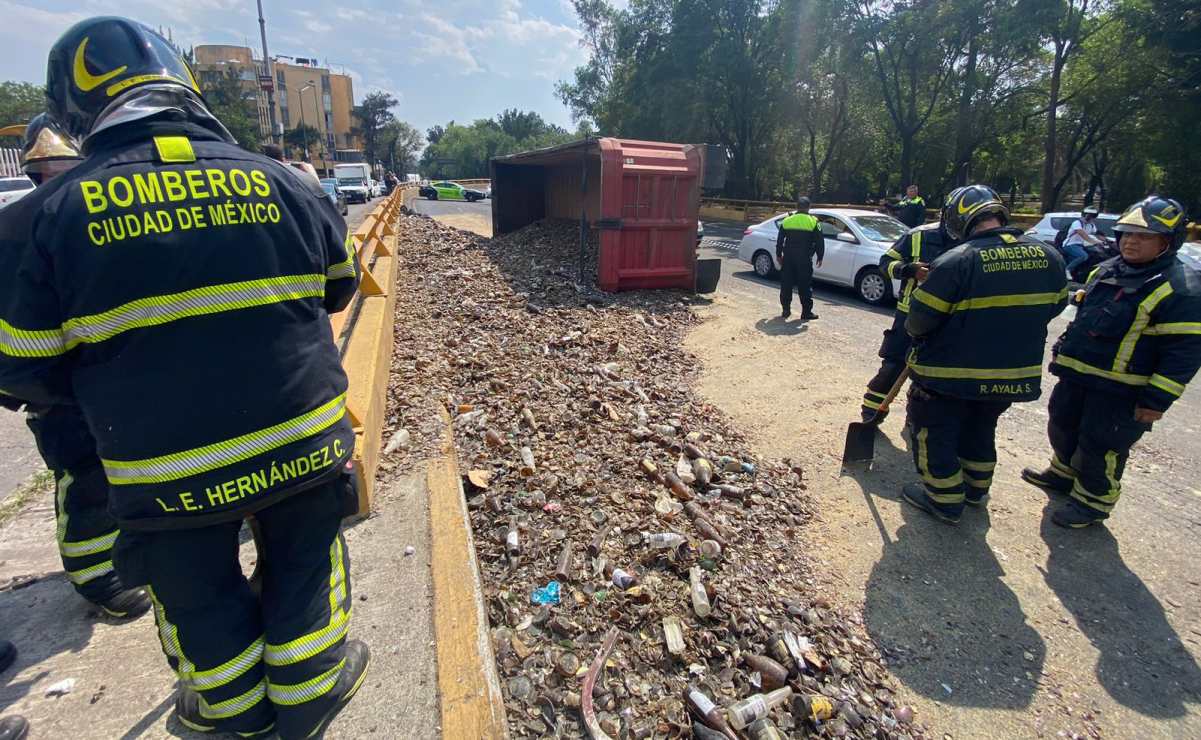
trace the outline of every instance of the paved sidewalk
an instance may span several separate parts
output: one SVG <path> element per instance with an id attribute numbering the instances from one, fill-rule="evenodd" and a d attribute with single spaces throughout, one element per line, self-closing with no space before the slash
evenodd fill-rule
<path id="1" fill-rule="evenodd" d="M 31 476 L 44 468 L 44 464 L 39 456 L 31 433 L 25 423 L 25 415 L 0 408 L 0 503 L 22 486 Z"/>
<path id="2" fill-rule="evenodd" d="M 69 737 L 75 740 L 130 738 L 205 737 L 186 730 L 172 717 L 176 682 L 160 651 L 151 615 L 130 624 L 113 624 L 75 594 L 63 574 L 55 549 L 53 512 L 49 496 L 32 503 L 0 530 L 0 637 L 14 641 L 20 652 L 16 665 L 0 676 L 0 716 L 20 712 L 32 722 L 31 740 Z M 422 466 L 394 483 L 377 498 L 375 515 L 346 529 L 351 559 L 352 587 L 355 601 L 351 635 L 367 642 L 372 650 L 372 668 L 358 696 L 332 725 L 327 738 L 435 738 L 440 736 L 432 613 L 429 511 L 426 472 Z M 69 678 L 75 681 L 70 693 L 56 698 L 45 696 L 48 688 Z M 253 545 L 244 543 L 242 553 L 245 567 L 253 565 Z M 403 554 L 409 544 L 417 551 L 410 557 Z M 35 581 L 24 587 L 12 587 L 32 577 Z"/>

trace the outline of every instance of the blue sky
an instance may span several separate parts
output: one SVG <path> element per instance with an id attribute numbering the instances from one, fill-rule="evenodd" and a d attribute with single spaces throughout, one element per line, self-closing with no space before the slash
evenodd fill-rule
<path id="1" fill-rule="evenodd" d="M 357 103 L 368 92 L 384 90 L 400 99 L 396 114 L 421 129 L 453 119 L 462 122 L 492 116 L 508 106 L 537 111 L 550 121 L 572 129 L 569 112 L 553 95 L 554 82 L 570 78 L 573 68 L 584 61 L 575 17 L 568 0 L 494 0 L 480 3 L 457 0 L 263 0 L 271 54 L 317 58 L 353 77 Z M 51 44 L 71 23 L 89 16 L 114 12 L 112 0 L 0 0 L 0 79 L 44 82 L 46 56 Z M 260 48 L 255 0 L 122 0 L 120 12 L 153 27 L 170 27 L 181 46 L 226 42 Z"/>

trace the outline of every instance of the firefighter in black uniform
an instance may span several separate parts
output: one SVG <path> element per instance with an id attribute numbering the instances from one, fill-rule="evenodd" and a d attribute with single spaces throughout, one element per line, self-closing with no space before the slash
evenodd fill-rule
<path id="1" fill-rule="evenodd" d="M 905 325 L 909 310 L 910 294 L 927 277 L 931 263 L 955 243 L 947 236 L 940 220 L 937 224 L 922 226 L 911 230 L 897 241 L 881 258 L 879 265 L 882 272 L 890 278 L 902 280 L 901 292 L 896 304 L 893 325 L 886 330 L 878 353 L 882 361 L 879 371 L 868 383 L 863 399 L 861 413 L 863 421 L 880 424 L 888 414 L 879 412 L 883 401 L 904 367 L 911 344 Z"/>
<path id="2" fill-rule="evenodd" d="M 1099 264 L 1077 295 L 1078 313 L 1054 347 L 1051 370 L 1059 379 L 1050 398 L 1048 432 L 1053 453 L 1050 466 L 1044 470 L 1023 470 L 1022 478 L 1056 496 L 1068 497 L 1067 503 L 1052 514 L 1054 524 L 1080 529 L 1107 519 L 1120 497 L 1122 475 L 1132 446 L 1178 399 L 1201 365 L 1201 273 L 1179 261 L 1176 255 L 1185 238 L 1187 218 L 1179 202 L 1155 194 L 1129 207 L 1115 226 L 1121 255 Z"/>
<path id="3" fill-rule="evenodd" d="M 1006 228 L 1008 212 L 993 189 L 972 184 L 952 192 L 943 208 L 942 221 L 950 238 L 966 241 L 935 260 L 925 282 L 912 293 L 906 327 L 915 340 L 909 362 L 914 380 L 909 396 L 907 423 L 915 463 L 925 485 L 904 485 L 902 498 L 946 523 L 957 523 L 966 502 L 980 507 L 986 504 L 996 462 L 995 435 L 997 420 L 1012 403 L 1038 399 L 1048 323 L 1068 304 L 1064 264 L 1056 249 L 1022 237 L 1021 230 Z"/>
<path id="4" fill-rule="evenodd" d="M 151 602 L 144 589 L 124 589 L 112 565 L 112 548 L 118 535 L 117 524 L 107 510 L 108 486 L 94 442 L 76 405 L 31 405 L 26 408 L 27 420 L 45 464 L 53 472 L 56 483 L 55 509 L 57 524 L 57 543 L 66 574 L 80 595 L 99 606 L 109 615 L 118 618 L 135 618 L 149 610 Z M 75 167 L 81 159 L 76 142 L 46 114 L 39 114 L 26 127 L 21 161 L 25 172 L 39 187 Z"/>
<path id="5" fill-rule="evenodd" d="M 815 256 L 817 266 L 821 267 L 824 256 L 824 238 L 818 220 L 808 213 L 810 205 L 809 199 L 803 196 L 797 199 L 797 211 L 783 219 L 780 223 L 776 246 L 776 257 L 781 263 L 781 284 L 780 299 L 782 307 L 782 318 L 787 319 L 791 314 L 792 291 L 796 288 L 802 304 L 802 320 L 812 320 L 820 318 L 813 311 L 812 288 L 813 265 Z"/>
<path id="6" fill-rule="evenodd" d="M 189 67 L 168 42 L 140 23 L 105 16 L 81 21 L 51 47 L 46 88 L 51 115 L 83 142 L 84 163 L 0 212 L 0 388 L 12 397 L 39 404 L 77 403 L 93 436 L 110 488 L 110 508 L 120 527 L 113 560 L 124 584 L 149 586 L 163 650 L 182 683 L 175 710 L 182 723 L 197 730 L 300 738 L 319 735 L 362 684 L 370 657 L 364 644 L 346 639 L 352 605 L 348 555 L 339 524 L 355 494 L 347 466 L 355 440 L 345 409 L 346 382 L 327 315 L 348 305 L 360 274 L 345 223 L 316 182 L 271 159 L 242 150 L 208 110 Z M 254 596 L 238 562 L 238 534 L 243 519 L 253 512 L 262 527 L 262 598 Z"/>

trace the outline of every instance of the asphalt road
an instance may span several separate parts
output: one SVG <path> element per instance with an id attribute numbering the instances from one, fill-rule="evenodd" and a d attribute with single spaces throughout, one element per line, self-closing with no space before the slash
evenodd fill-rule
<path id="1" fill-rule="evenodd" d="M 490 218 L 491 210 L 491 200 L 478 201 L 473 203 L 469 203 L 462 201 L 448 201 L 442 200 L 434 201 L 420 198 L 414 200 L 411 207 L 415 212 L 427 215 L 431 217 L 461 215 L 466 216 L 471 215 L 486 216 Z"/>
<path id="2" fill-rule="evenodd" d="M 41 458 L 38 454 L 31 434 L 25 424 L 24 414 L 0 410 L 0 501 L 4 500 L 33 475 L 44 468 Z M 379 201 L 375 200 L 367 204 L 350 204 L 347 222 L 352 230 L 358 226 Z"/>
<path id="3" fill-rule="evenodd" d="M 847 422 L 857 418 L 862 386 L 875 371 L 882 330 L 891 322 L 891 310 L 866 306 L 851 290 L 820 285 L 815 290 L 816 322 L 780 321 L 779 282 L 761 279 L 735 257 L 741 226 L 709 223 L 701 256 L 723 259 L 721 282 L 686 345 L 703 360 L 702 394 L 735 420 L 761 454 L 803 462 L 807 485 L 821 508 L 820 522 L 799 538 L 805 552 L 823 564 L 830 593 L 862 613 L 863 622 L 922 717 L 953 737 L 1046 737 L 1167 738 L 1201 737 L 1201 610 L 1196 562 L 1201 555 L 1201 499 L 1200 381 L 1195 382 L 1135 449 L 1123 479 L 1123 497 L 1108 525 L 1072 533 L 1050 525 L 1047 497 L 1018 479 L 1022 466 L 1047 464 L 1047 400 L 1056 379 L 1045 374 L 1041 400 L 1015 405 L 1002 417 L 997 436 L 999 464 L 988 510 L 967 512 L 959 528 L 948 527 L 898 501 L 898 488 L 916 477 L 902 430 L 905 415 L 903 396 L 877 436 L 875 466 L 841 469 L 840 459 Z M 1053 341 L 1071 320 L 1071 308 L 1048 328 Z"/>

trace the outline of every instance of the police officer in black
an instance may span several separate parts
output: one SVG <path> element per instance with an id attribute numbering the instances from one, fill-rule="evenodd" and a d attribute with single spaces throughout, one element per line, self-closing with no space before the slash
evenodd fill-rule
<path id="1" fill-rule="evenodd" d="M 892 209 L 898 219 L 911 228 L 917 227 L 925 223 L 926 213 L 926 204 L 919 192 L 917 184 L 912 184 L 907 187 L 906 196 L 898 201 Z"/>
<path id="2" fill-rule="evenodd" d="M 824 254 L 824 239 L 818 220 L 809 214 L 810 200 L 803 196 L 798 198 L 796 211 L 780 221 L 776 247 L 776 257 L 781 263 L 781 286 L 780 299 L 782 307 L 782 318 L 787 319 L 791 314 L 792 291 L 796 288 L 802 304 L 802 320 L 812 320 L 820 318 L 813 311 L 812 288 L 813 265 L 815 256 L 817 267 L 821 267 Z"/>
<path id="3" fill-rule="evenodd" d="M 914 461 L 924 483 L 903 486 L 903 500 L 950 524 L 959 522 L 965 503 L 985 506 L 996 463 L 995 436 L 997 420 L 1012 404 L 1039 398 L 1047 325 L 1068 303 L 1064 264 L 1056 249 L 1022 237 L 1021 230 L 1006 228 L 1009 213 L 993 190 L 983 185 L 970 185 L 953 191 L 943 208 L 942 221 L 950 238 L 966 241 L 935 260 L 925 281 L 912 292 L 906 328 L 915 340 L 909 363 L 914 378 L 906 414 Z"/>
<path id="4" fill-rule="evenodd" d="M 144 589 L 124 589 L 112 564 L 112 549 L 118 534 L 117 524 L 107 510 L 108 484 L 93 439 L 77 406 L 71 404 L 49 405 L 30 404 L 26 407 L 27 421 L 46 466 L 53 472 L 56 483 L 55 503 L 57 542 L 66 575 L 80 595 L 99 606 L 105 613 L 118 618 L 136 618 L 150 609 L 151 602 Z M 25 130 L 22 154 L 23 171 L 39 186 L 77 166 L 81 159 L 76 141 L 44 112 L 32 119 Z M 0 405 L 19 406 L 20 402 L 6 404 L 0 396 Z"/>
<path id="5" fill-rule="evenodd" d="M 896 303 L 893 323 L 885 332 L 878 354 L 882 361 L 877 374 L 869 381 L 862 400 L 861 415 L 863 421 L 878 424 L 888 415 L 879 411 L 889 391 L 904 368 L 911 343 L 909 335 L 905 328 L 912 291 L 928 276 L 931 263 L 954 244 L 944 229 L 941 220 L 937 223 L 912 229 L 897 241 L 880 259 L 880 270 L 890 278 L 902 280 L 901 291 Z"/>
<path id="6" fill-rule="evenodd" d="M 1120 497 L 1122 476 L 1131 448 L 1181 395 L 1201 365 L 1201 274 L 1176 258 L 1184 239 L 1188 218 L 1177 201 L 1154 194 L 1128 208 L 1115 225 L 1120 255 L 1098 265 L 1077 295 L 1078 313 L 1054 347 L 1051 370 L 1059 379 L 1050 398 L 1048 432 L 1053 453 L 1049 468 L 1023 470 L 1023 479 L 1067 501 L 1051 515 L 1053 523 L 1068 528 L 1083 528 L 1107 519 Z"/>
<path id="7" fill-rule="evenodd" d="M 83 142 L 84 162 L 0 213 L 0 390 L 27 403 L 77 403 L 91 432 L 110 488 L 110 509 L 121 528 L 112 559 L 124 584 L 148 586 L 163 650 L 182 683 L 175 707 L 180 721 L 195 730 L 300 739 L 319 735 L 362 684 L 370 657 L 364 644 L 346 639 L 352 605 L 348 555 L 339 524 L 355 492 L 346 468 L 355 440 L 345 409 L 346 382 L 327 315 L 348 305 L 360 274 L 345 223 L 316 182 L 271 159 L 242 150 L 207 108 L 190 69 L 169 42 L 138 22 L 104 16 L 77 23 L 54 44 L 48 61 L 47 94 L 50 114 Z M 253 512 L 262 527 L 262 598 L 253 593 L 237 561 L 241 520 Z"/>

